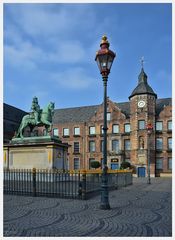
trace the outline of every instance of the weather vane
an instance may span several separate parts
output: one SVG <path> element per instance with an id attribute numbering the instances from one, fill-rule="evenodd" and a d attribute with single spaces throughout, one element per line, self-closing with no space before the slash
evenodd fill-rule
<path id="1" fill-rule="evenodd" d="M 142 68 L 143 68 L 145 61 L 144 60 L 144 56 L 142 56 L 140 61 L 141 63 Z"/>

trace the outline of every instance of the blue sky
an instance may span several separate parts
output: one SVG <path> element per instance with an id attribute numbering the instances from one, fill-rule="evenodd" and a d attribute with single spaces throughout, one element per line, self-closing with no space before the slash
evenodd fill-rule
<path id="1" fill-rule="evenodd" d="M 63 4 L 59 3 L 53 4 L 4 4 L 4 102 L 22 109 L 28 111 L 30 110 L 32 98 L 37 95 L 41 109 L 50 101 L 55 101 L 55 108 L 62 108 L 100 104 L 103 100 L 103 86 L 102 79 L 95 61 L 95 54 L 99 47 L 102 35 L 106 34 L 110 43 L 110 49 L 116 52 L 117 56 L 114 61 L 109 77 L 108 86 L 108 95 L 114 102 L 123 102 L 128 101 L 128 97 L 136 86 L 138 81 L 138 77 L 141 67 L 140 60 L 143 55 L 145 59 L 144 69 L 148 76 L 148 82 L 153 89 L 157 93 L 158 98 L 171 97 L 172 93 L 172 27 L 171 4 L 138 4 L 121 4 L 117 3 L 111 4 Z"/>

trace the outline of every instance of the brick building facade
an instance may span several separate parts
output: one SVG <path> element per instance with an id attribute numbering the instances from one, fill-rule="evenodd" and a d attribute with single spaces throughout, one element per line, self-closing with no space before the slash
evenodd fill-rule
<path id="1" fill-rule="evenodd" d="M 172 172 L 172 107 L 171 98 L 157 99 L 157 95 L 149 85 L 147 81 L 147 76 L 142 67 L 138 80 L 138 84 L 129 97 L 129 101 L 127 102 L 117 103 L 108 98 L 107 111 L 108 128 L 107 141 L 107 147 L 108 151 L 107 156 L 108 167 L 114 169 L 118 169 L 123 161 L 127 161 L 135 166 L 136 172 L 139 176 L 147 176 L 148 154 L 148 146 L 150 146 L 151 176 L 159 176 L 161 172 Z M 64 143 L 68 143 L 72 146 L 69 148 L 68 163 L 69 169 L 89 169 L 91 161 L 98 160 L 96 161 L 102 162 L 103 156 L 103 103 L 99 105 L 63 109 L 56 109 L 54 114 L 53 125 L 53 130 L 52 134 L 60 137 Z M 150 120 L 153 125 L 153 132 L 148 141 L 148 134 L 146 128 L 146 126 Z"/>

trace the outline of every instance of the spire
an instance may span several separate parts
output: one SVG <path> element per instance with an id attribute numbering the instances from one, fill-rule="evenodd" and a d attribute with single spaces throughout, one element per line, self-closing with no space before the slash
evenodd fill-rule
<path id="1" fill-rule="evenodd" d="M 144 60 L 143 56 L 140 61 L 141 63 L 141 71 L 138 77 L 138 84 L 136 88 L 134 89 L 132 93 L 129 97 L 129 99 L 134 96 L 136 95 L 145 94 L 149 94 L 154 95 L 157 99 L 157 95 L 156 95 L 153 90 L 149 85 L 147 81 L 147 77 L 148 78 L 145 72 L 144 71 L 143 65 L 144 61 Z"/>
<path id="2" fill-rule="evenodd" d="M 143 68 L 142 68 L 140 73 L 138 77 L 138 84 L 142 83 L 142 82 L 146 84 L 147 84 L 147 77 L 146 73 L 145 73 Z"/>

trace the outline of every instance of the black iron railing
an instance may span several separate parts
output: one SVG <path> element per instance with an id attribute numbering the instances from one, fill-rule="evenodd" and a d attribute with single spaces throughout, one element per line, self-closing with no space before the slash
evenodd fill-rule
<path id="1" fill-rule="evenodd" d="M 70 198 L 87 199 L 93 193 L 98 193 L 101 189 L 101 170 L 97 171 L 87 171 L 83 170 L 77 171 L 64 171 L 52 169 L 53 170 L 47 170 L 37 169 L 4 169 L 4 194 L 18 194 L 22 195 L 43 196 L 55 197 Z M 129 171 L 109 171 L 108 178 L 108 185 L 109 189 L 114 189 L 132 184 L 132 173 Z"/>

